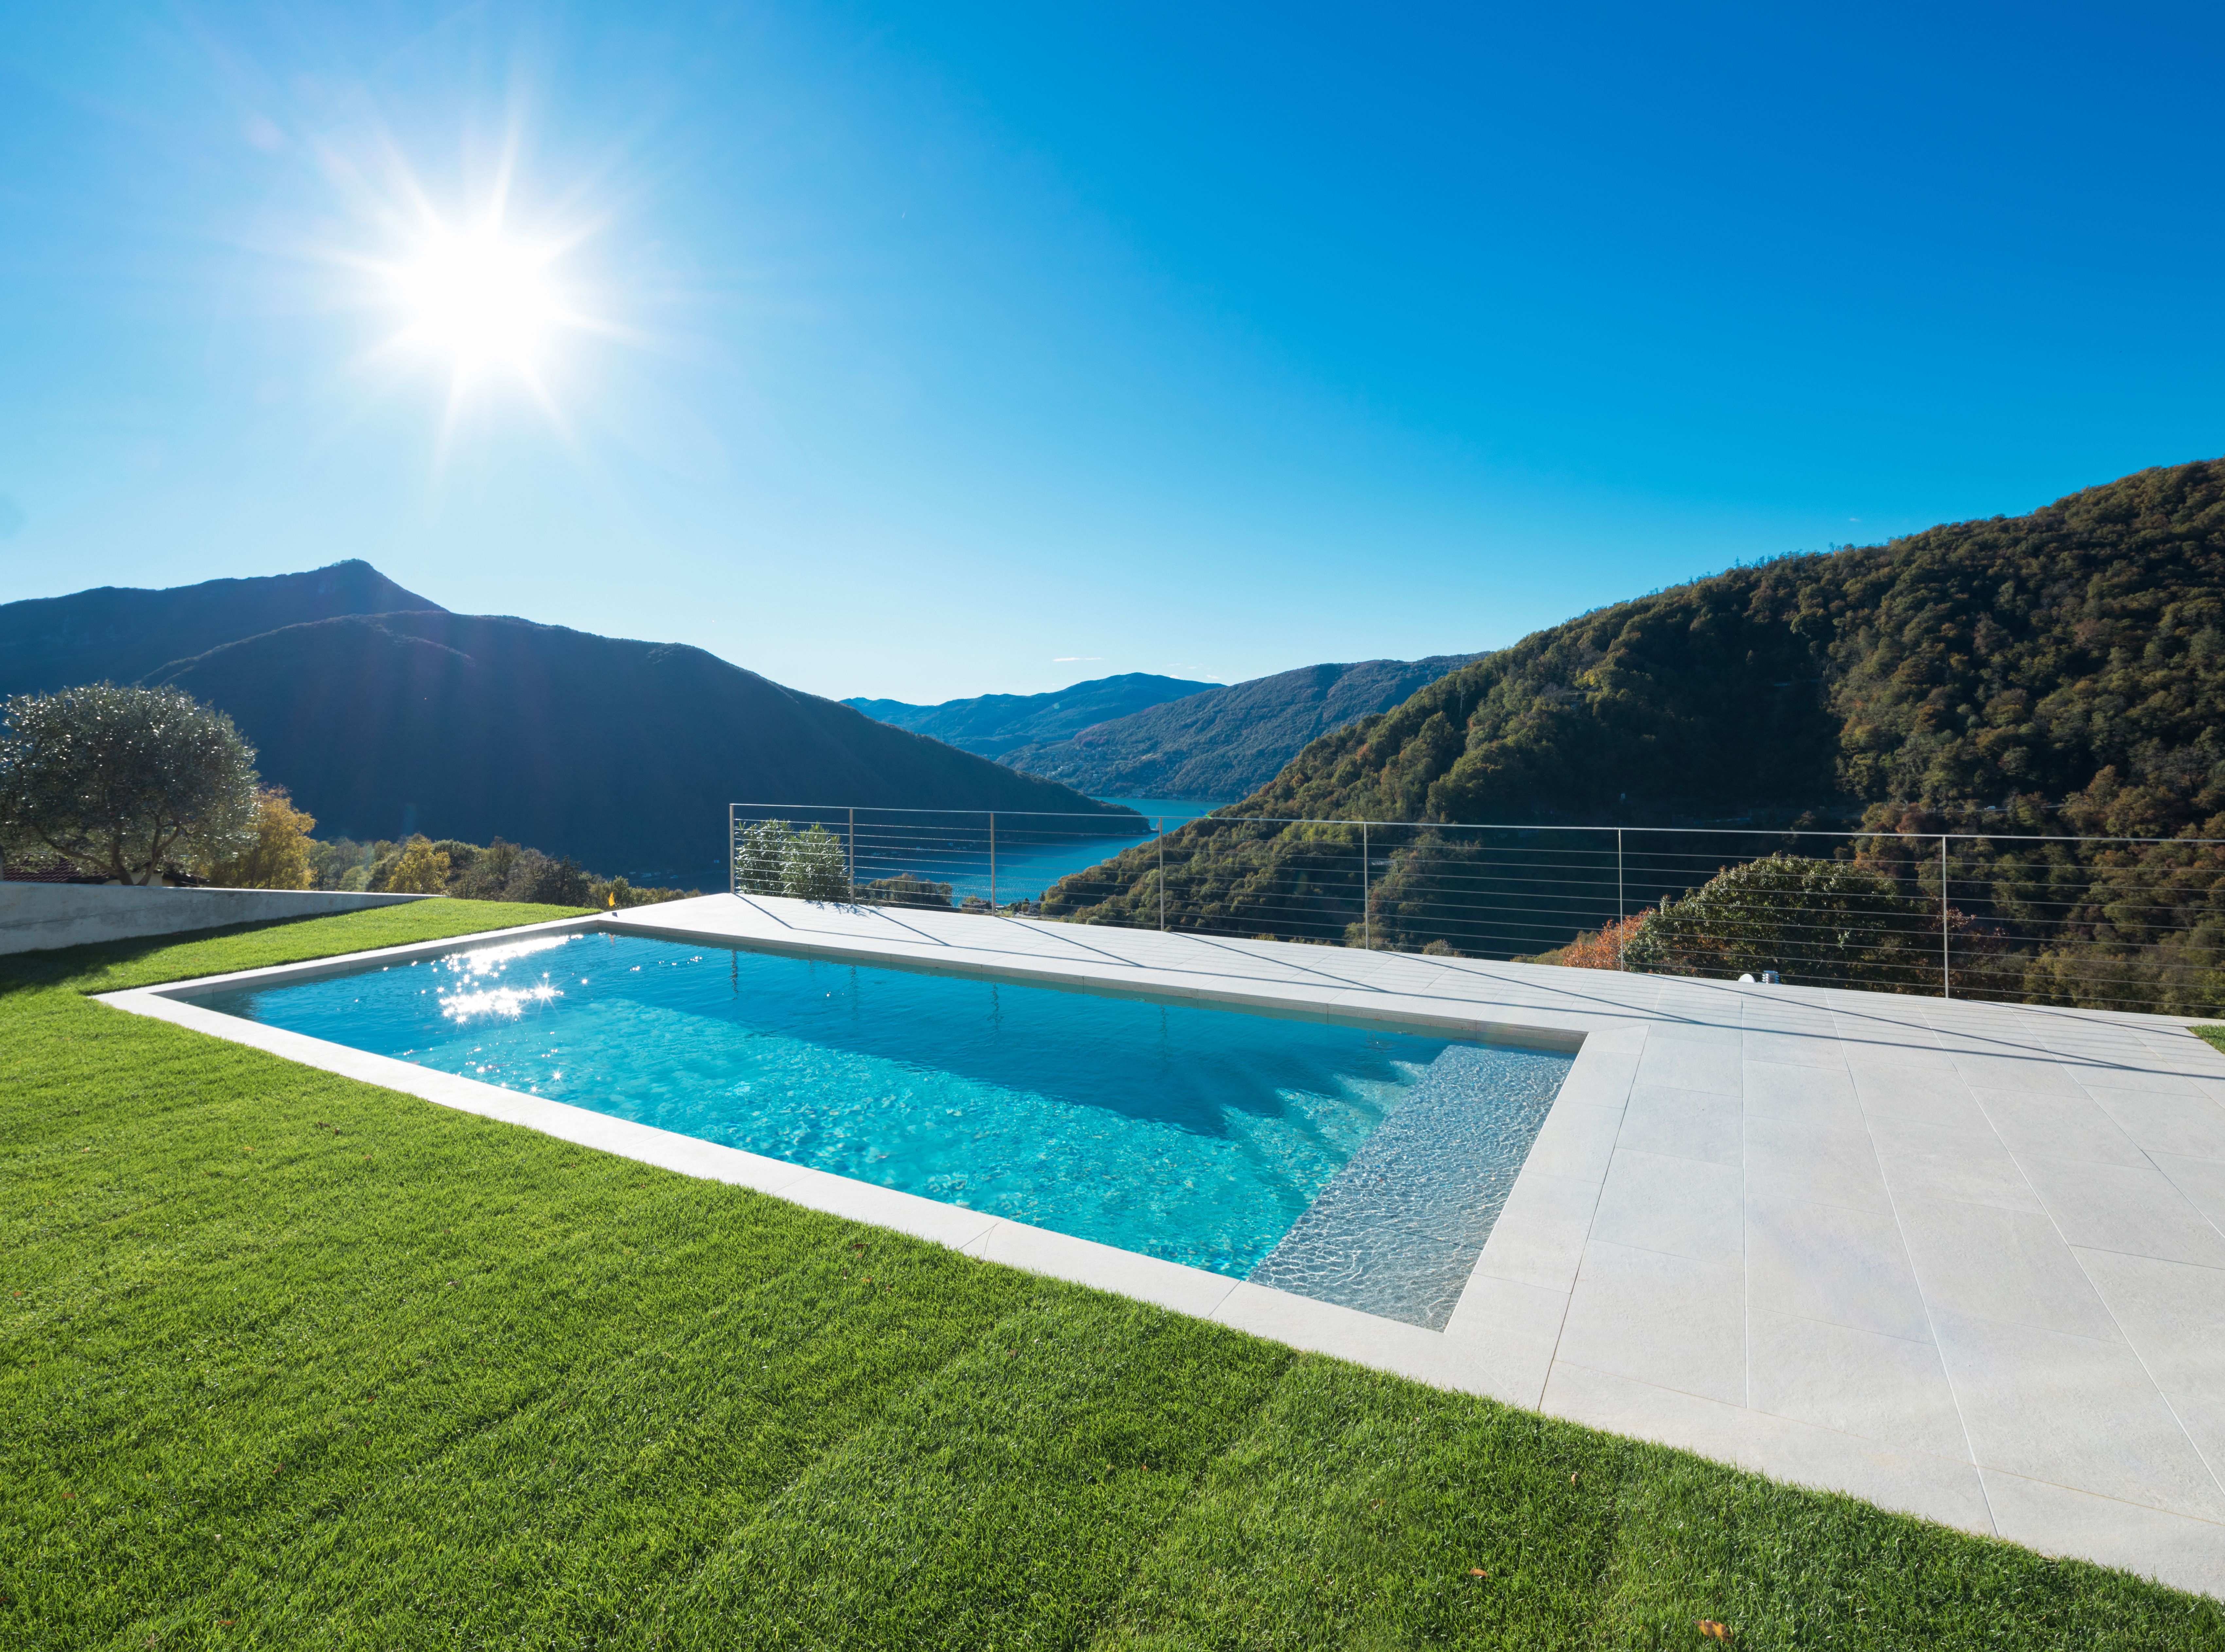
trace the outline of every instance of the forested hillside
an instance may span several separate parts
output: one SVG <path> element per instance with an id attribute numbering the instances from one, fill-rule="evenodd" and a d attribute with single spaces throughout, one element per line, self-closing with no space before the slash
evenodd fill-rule
<path id="1" fill-rule="evenodd" d="M 1759 823 L 2010 833 L 2225 837 L 2225 461 L 2146 471 L 2019 517 L 1944 525 L 1890 543 L 1740 568 L 1588 614 L 1524 639 L 1428 685 L 1395 709 L 1316 740 L 1266 786 L 1169 844 L 1188 884 L 1178 904 L 1244 932 L 1295 932 L 1288 914 L 1304 909 L 1322 939 L 1361 919 L 1358 866 L 1324 854 L 1326 828 L 1231 827 L 1234 816 L 1520 824 Z M 2054 903 L 2057 928 L 2144 946 L 2225 925 L 2225 872 L 2176 849 L 2076 852 L 2081 861 L 2171 866 L 2172 893 L 2136 919 L 2099 893 Z M 1144 921 L 1160 899 L 1142 854 L 1125 856 L 1053 893 L 1047 909 L 1112 921 Z M 1379 874 L 1374 902 L 1426 904 L 1432 864 L 1455 855 L 1443 831 L 1413 834 Z"/>
<path id="2" fill-rule="evenodd" d="M 2024 798 L 2099 807 L 2113 830 L 2172 833 L 2225 807 L 2225 461 L 2149 471 L 2071 496 L 2029 516 L 1942 526 L 1886 546 L 1794 557 L 1734 570 L 1609 607 L 1538 633 L 1434 683 L 1393 711 L 1318 740 L 1240 809 L 1242 812 L 1471 821 L 1674 820 L 1733 815 L 1758 804 L 1836 811 L 1886 801 L 1962 807 Z"/>
<path id="3" fill-rule="evenodd" d="M 1068 739 L 1026 745 L 1004 753 L 1001 762 L 1096 795 L 1215 799 L 1241 797 L 1264 785 L 1309 743 L 1360 718 L 1393 708 L 1419 688 L 1475 657 L 1446 656 L 1412 661 L 1386 660 L 1312 665 L 1225 687 L 1215 687 L 1080 730 Z"/>

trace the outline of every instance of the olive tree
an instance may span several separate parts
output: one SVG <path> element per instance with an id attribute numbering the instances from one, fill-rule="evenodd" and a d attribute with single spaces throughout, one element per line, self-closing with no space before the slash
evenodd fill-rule
<path id="1" fill-rule="evenodd" d="M 99 684 L 13 696 L 0 703 L 0 842 L 17 848 L 37 846 L 129 883 L 153 882 L 165 865 L 187 854 L 213 861 L 238 852 L 251 836 L 256 802 L 255 754 L 228 717 L 179 690 Z"/>
<path id="2" fill-rule="evenodd" d="M 732 862 L 735 887 L 739 893 L 786 897 L 822 902 L 846 900 L 851 893 L 844 840 L 817 824 L 799 834 L 787 822 L 776 818 L 757 822 L 738 831 L 733 841 Z"/>
<path id="3" fill-rule="evenodd" d="M 815 823 L 808 829 L 787 840 L 782 866 L 781 893 L 789 898 L 818 902 L 840 902 L 847 899 L 850 892 L 843 840 Z"/>

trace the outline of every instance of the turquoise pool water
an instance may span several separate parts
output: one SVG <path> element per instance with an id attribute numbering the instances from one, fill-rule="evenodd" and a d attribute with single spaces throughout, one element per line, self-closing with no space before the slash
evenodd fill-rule
<path id="1" fill-rule="evenodd" d="M 1161 1001 L 599 933 L 554 936 L 287 984 L 233 989 L 201 999 L 208 1007 L 419 1064 L 1224 1274 L 1244 1276 L 1268 1255 L 1376 1130 L 1431 1073 L 1449 1041 L 1425 1035 Z M 1462 1045 L 1467 1060 L 1499 1064 L 1550 1101 L 1568 1058 Z"/>

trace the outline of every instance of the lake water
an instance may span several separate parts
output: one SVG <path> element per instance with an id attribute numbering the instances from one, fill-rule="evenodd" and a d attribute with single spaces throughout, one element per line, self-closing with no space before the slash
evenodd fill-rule
<path id="1" fill-rule="evenodd" d="M 952 899 L 961 903 L 970 896 L 1005 904 L 1038 899 L 1053 883 L 1151 840 L 1154 833 L 1106 835 L 1088 819 L 1002 815 L 993 874 L 986 843 L 952 843 L 925 829 L 912 833 L 899 818 L 885 817 L 860 827 L 858 879 L 861 884 L 908 872 L 952 886 Z M 1109 797 L 1100 800 L 1136 810 L 1155 830 L 1170 831 L 1223 805 L 1215 802 L 1182 799 Z"/>

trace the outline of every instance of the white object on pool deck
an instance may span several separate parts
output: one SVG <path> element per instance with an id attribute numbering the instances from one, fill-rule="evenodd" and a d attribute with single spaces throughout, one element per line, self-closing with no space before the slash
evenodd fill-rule
<path id="1" fill-rule="evenodd" d="M 1581 1048 L 1444 1331 L 1429 1331 L 354 1051 L 194 1007 L 191 998 L 239 975 L 108 995 L 107 1001 L 441 1102 L 685 1172 L 727 1181 L 1380 1369 L 1685 1448 L 1772 1475 L 2225 1597 L 2225 1060 L 2170 1018 L 1561 969 L 905 910 L 857 909 L 721 894 L 548 927 L 589 927 L 1431 1026 L 1502 1042 Z M 457 939 L 253 973 L 274 980 L 460 949 Z"/>

